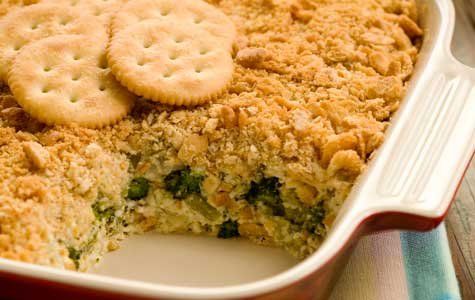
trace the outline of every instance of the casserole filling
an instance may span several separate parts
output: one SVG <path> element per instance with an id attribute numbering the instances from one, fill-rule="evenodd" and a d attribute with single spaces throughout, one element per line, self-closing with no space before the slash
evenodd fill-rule
<path id="1" fill-rule="evenodd" d="M 204 106 L 178 109 L 141 100 L 130 116 L 116 125 L 96 130 L 78 127 L 46 126 L 32 119 L 16 104 L 7 87 L 2 87 L 0 98 L 0 257 L 83 271 L 94 265 L 108 251 L 117 249 L 120 241 L 128 235 L 147 232 L 204 234 L 221 238 L 245 237 L 259 244 L 283 247 L 294 256 L 304 258 L 318 248 L 357 178 L 364 171 L 368 161 L 384 139 L 384 133 L 403 97 L 417 57 L 423 31 L 418 27 L 415 2 L 407 0 L 209 0 L 232 19 L 239 33 L 234 45 L 234 77 L 226 93 Z"/>

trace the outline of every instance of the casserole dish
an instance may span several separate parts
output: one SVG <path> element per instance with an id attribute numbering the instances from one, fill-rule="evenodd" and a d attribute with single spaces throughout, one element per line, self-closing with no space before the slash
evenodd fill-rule
<path id="1" fill-rule="evenodd" d="M 186 299 L 256 298 L 260 299 L 323 298 L 327 295 L 333 282 L 359 236 L 373 231 L 398 228 L 427 230 L 439 224 L 446 213 L 459 182 L 474 150 L 474 122 L 472 118 L 475 112 L 473 83 L 475 72 L 460 64 L 453 59 L 448 50 L 454 19 L 453 9 L 449 1 L 421 1 L 419 5 L 425 23 L 426 39 L 418 67 L 405 103 L 396 117 L 385 144 L 378 152 L 368 171 L 360 180 L 348 199 L 327 239 L 318 252 L 291 269 L 271 278 L 241 285 L 229 285 L 217 288 L 195 288 L 172 285 L 154 284 L 87 274 L 78 274 L 3 260 L 1 266 L 3 290 L 13 297 L 27 297 L 32 294 L 59 297 L 64 293 L 81 298 L 87 295 L 102 298 L 124 296 L 143 298 Z"/>

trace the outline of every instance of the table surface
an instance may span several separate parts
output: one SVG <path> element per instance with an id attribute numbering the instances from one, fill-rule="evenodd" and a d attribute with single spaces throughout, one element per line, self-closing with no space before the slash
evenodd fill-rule
<path id="1" fill-rule="evenodd" d="M 462 295 L 462 300 L 475 299 L 475 159 L 468 170 L 461 186 L 455 202 L 452 207 L 446 222 L 447 230 L 454 264 Z M 468 0 L 455 0 L 457 11 L 457 25 L 452 45 L 452 49 L 456 57 L 465 63 L 475 67 L 475 30 L 466 14 L 467 8 L 463 3 Z"/>
<path id="2" fill-rule="evenodd" d="M 452 257 L 460 287 L 462 299 L 475 299 L 475 163 L 472 163 L 463 182 L 458 195 L 456 201 L 453 205 L 446 223 L 448 236 L 452 253 Z"/>

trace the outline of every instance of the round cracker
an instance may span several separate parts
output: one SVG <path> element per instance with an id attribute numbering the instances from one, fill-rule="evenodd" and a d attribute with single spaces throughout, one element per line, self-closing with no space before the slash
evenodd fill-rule
<path id="1" fill-rule="evenodd" d="M 34 41 L 55 35 L 62 34 L 83 34 L 93 36 L 104 35 L 107 31 L 102 29 L 104 26 L 100 20 L 91 16 L 86 16 L 78 9 L 72 9 L 68 6 L 57 4 L 43 4 L 41 3 L 28 6 L 14 11 L 3 17 L 0 21 L 0 80 L 6 81 L 6 76 L 12 61 L 19 52 L 21 48 Z"/>
<path id="2" fill-rule="evenodd" d="M 134 25 L 117 33 L 110 41 L 107 56 L 111 69 L 117 79 L 131 91 L 140 96 L 169 105 L 183 105 L 188 106 L 200 104 L 209 101 L 224 91 L 233 78 L 233 61 L 230 53 L 218 40 L 211 37 L 206 31 L 202 31 L 199 27 L 189 27 L 181 23 L 164 22 L 152 19 Z"/>
<path id="3" fill-rule="evenodd" d="M 0 0 L 0 17 L 1 17 L 6 14 L 11 12 L 13 10 L 18 9 L 25 6 L 33 4 L 39 1 L 35 0 Z"/>
<path id="4" fill-rule="evenodd" d="M 105 55 L 106 39 L 102 41 L 79 35 L 57 35 L 33 43 L 23 49 L 15 59 L 8 74 L 8 83 L 12 93 L 24 110 L 35 118 L 47 124 L 76 124 L 93 128 L 105 126 L 116 122 L 126 115 L 132 108 L 135 97 L 117 82 L 107 66 Z"/>
<path id="5" fill-rule="evenodd" d="M 59 4 L 69 6 L 73 8 L 80 8 L 83 13 L 87 14 L 92 15 L 96 17 L 102 18 L 106 21 L 108 21 L 112 15 L 118 11 L 122 5 L 128 1 L 126 0 L 42 0 L 41 3 L 46 3 Z"/>
<path id="6" fill-rule="evenodd" d="M 192 28 L 198 27 L 207 32 L 213 37 L 219 39 L 221 43 L 231 49 L 236 35 L 235 27 L 231 20 L 225 14 L 215 7 L 201 0 L 134 0 L 125 4 L 114 17 L 111 28 L 114 34 L 137 23 L 152 19 L 168 23 L 178 22 L 185 26 Z"/>

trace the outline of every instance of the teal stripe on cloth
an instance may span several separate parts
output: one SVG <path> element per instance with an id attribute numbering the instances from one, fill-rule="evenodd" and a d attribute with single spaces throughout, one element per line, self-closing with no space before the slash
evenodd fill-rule
<path id="1" fill-rule="evenodd" d="M 401 232 L 400 236 L 408 287 L 409 296 L 411 300 L 460 300 L 461 298 L 451 257 L 445 226 L 443 224 L 436 229 L 428 233 Z"/>

